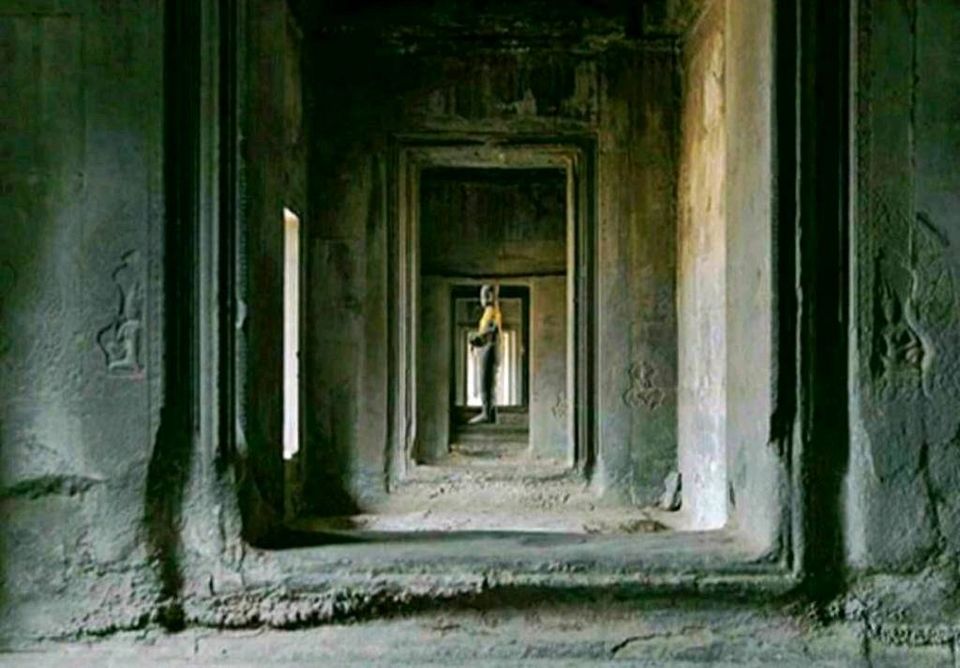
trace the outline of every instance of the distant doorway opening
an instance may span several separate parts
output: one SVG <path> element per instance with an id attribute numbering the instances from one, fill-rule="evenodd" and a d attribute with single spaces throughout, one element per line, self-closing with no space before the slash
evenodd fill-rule
<path id="1" fill-rule="evenodd" d="M 531 475 L 582 477 L 590 461 L 591 375 L 588 371 L 592 312 L 576 307 L 590 302 L 589 260 L 592 256 L 592 238 L 587 236 L 589 165 L 579 147 L 554 145 L 490 145 L 418 146 L 402 150 L 399 155 L 398 295 L 395 313 L 397 356 L 393 405 L 398 409 L 391 476 L 399 482 L 432 475 L 431 467 L 446 470 L 479 467 L 487 477 L 497 470 L 509 479 Z M 479 324 L 480 287 L 496 285 L 503 322 L 496 379 L 495 419 L 478 426 L 469 423 L 479 412 L 478 361 L 472 358 L 468 339 Z"/>
<path id="2" fill-rule="evenodd" d="M 480 352 L 469 342 L 479 335 L 478 325 L 483 313 L 476 285 L 462 285 L 452 288 L 451 311 L 451 349 L 453 353 L 451 381 L 451 451 L 482 456 L 488 452 L 492 456 L 502 449 L 516 450 L 529 445 L 529 324 L 529 286 L 497 285 L 497 305 L 502 317 L 502 329 L 499 336 L 494 398 L 495 414 L 493 423 L 471 424 L 482 409 L 482 360 Z"/>

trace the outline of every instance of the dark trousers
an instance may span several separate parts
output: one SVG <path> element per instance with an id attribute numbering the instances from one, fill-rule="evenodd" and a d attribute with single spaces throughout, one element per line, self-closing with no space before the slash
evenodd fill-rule
<path id="1" fill-rule="evenodd" d="M 493 343 L 488 343 L 480 347 L 479 353 L 480 357 L 480 368 L 481 398 L 484 415 L 493 420 L 496 414 L 495 401 L 495 385 L 498 355 L 497 345 Z"/>

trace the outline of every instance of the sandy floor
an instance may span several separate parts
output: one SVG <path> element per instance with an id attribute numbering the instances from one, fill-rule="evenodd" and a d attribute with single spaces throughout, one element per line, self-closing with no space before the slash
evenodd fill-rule
<path id="1" fill-rule="evenodd" d="M 621 504 L 601 503 L 596 492 L 587 486 L 581 474 L 561 462 L 530 459 L 519 447 L 471 447 L 456 448 L 446 460 L 435 465 L 418 466 L 409 472 L 404 483 L 393 491 L 385 504 L 358 515 L 300 520 L 293 525 L 297 529 L 313 531 L 350 530 L 385 532 L 444 531 L 511 531 L 576 533 L 580 534 L 635 533 L 683 529 L 682 513 L 667 513 L 655 508 Z"/>

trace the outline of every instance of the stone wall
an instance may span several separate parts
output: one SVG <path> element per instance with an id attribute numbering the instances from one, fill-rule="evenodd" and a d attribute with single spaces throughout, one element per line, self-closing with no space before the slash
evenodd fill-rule
<path id="1" fill-rule="evenodd" d="M 846 488 L 848 558 L 851 564 L 863 570 L 915 570 L 960 550 L 960 300 L 960 127 L 956 121 L 960 112 L 960 48 L 954 36 L 960 28 L 960 6 L 951 1 L 921 0 L 906 3 L 860 2 L 857 48 L 856 149 L 855 163 L 854 288 L 851 296 L 856 335 L 852 363 L 857 377 L 851 398 L 852 431 L 850 465 Z"/>
<path id="2" fill-rule="evenodd" d="M 545 459 L 554 459 L 572 464 L 573 454 L 570 449 L 568 418 L 570 414 L 568 383 L 568 281 L 566 276 L 545 276 L 531 279 L 530 393 L 530 442 L 535 455 Z"/>
<path id="3" fill-rule="evenodd" d="M 726 151 L 726 342 L 726 448 L 730 522 L 759 545 L 775 546 L 780 539 L 777 534 L 783 524 L 782 509 L 788 501 L 788 469 L 790 465 L 773 432 L 779 350 L 776 337 L 777 275 L 775 230 L 779 224 L 776 217 L 777 183 L 774 174 L 777 164 L 775 74 L 776 17 L 775 4 L 769 0 L 748 3 L 727 1 L 724 44 Z"/>
<path id="4" fill-rule="evenodd" d="M 566 175 L 560 170 L 463 170 L 428 170 L 421 177 L 420 230 L 420 273 L 482 277 L 552 274 L 565 272 L 567 268 Z"/>
<path id="5" fill-rule="evenodd" d="M 720 2 L 708 3 L 684 44 L 684 96 L 680 172 L 678 254 L 679 380 L 679 465 L 683 478 L 684 511 L 692 526 L 702 528 L 733 527 L 758 545 L 775 546 L 783 524 L 781 512 L 789 485 L 787 454 L 774 430 L 779 367 L 776 318 L 777 286 L 777 195 L 774 175 L 776 126 L 774 13 L 772 4 Z"/>
<path id="6" fill-rule="evenodd" d="M 727 516 L 726 451 L 726 240 L 726 127 L 724 111 L 724 68 L 725 0 L 714 1 L 684 43 L 683 61 L 684 91 L 678 213 L 678 457 L 683 489 L 683 510 L 695 527 L 707 529 L 723 527 Z"/>
<path id="7" fill-rule="evenodd" d="M 0 308 L 0 604 L 0 627 L 47 629 L 66 618 L 105 615 L 128 620 L 148 611 L 153 583 L 143 540 L 148 470 L 168 387 L 163 384 L 162 242 L 164 237 L 162 161 L 163 43 L 161 3 L 151 0 L 117 3 L 9 1 L 0 6 L 0 70 L 5 81 L 0 99 Z M 120 609 L 109 610 L 116 599 L 130 602 Z"/>

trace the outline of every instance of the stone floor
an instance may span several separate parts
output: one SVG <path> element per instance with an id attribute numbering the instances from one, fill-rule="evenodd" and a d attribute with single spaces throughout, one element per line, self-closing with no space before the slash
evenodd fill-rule
<path id="1" fill-rule="evenodd" d="M 116 635 L 94 641 L 50 642 L 9 648 L 0 655 L 0 667 L 60 666 L 101 668 L 136 666 L 512 666 L 567 666 L 604 664 L 676 668 L 708 666 L 738 668 L 811 666 L 837 668 L 956 668 L 953 646 L 898 647 L 869 639 L 861 627 L 848 624 L 819 627 L 802 616 L 775 609 L 759 609 L 720 604 L 701 606 L 679 602 L 669 606 L 640 604 L 588 608 L 574 605 L 544 609 L 532 604 L 523 609 L 453 610 L 345 625 L 334 625 L 296 631 L 256 630 L 229 632 L 195 628 L 175 635 L 155 631 Z"/>
<path id="2" fill-rule="evenodd" d="M 640 507 L 622 504 L 601 504 L 597 494 L 586 485 L 582 476 L 563 462 L 533 459 L 522 445 L 482 443 L 469 445 L 457 444 L 443 461 L 430 465 L 418 465 L 408 472 L 404 482 L 392 491 L 385 503 L 364 513 L 347 517 L 314 518 L 293 522 L 294 528 L 306 531 L 324 531 L 351 530 L 377 532 L 513 531 L 576 534 L 627 534 L 684 529 L 686 520 L 683 513 L 663 512 L 654 507 Z"/>

